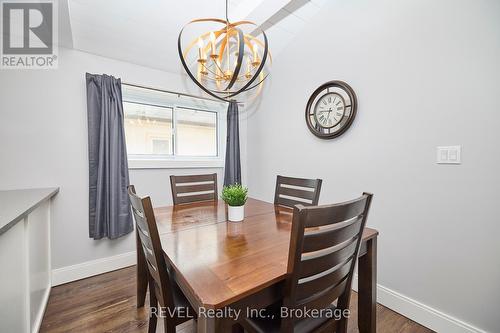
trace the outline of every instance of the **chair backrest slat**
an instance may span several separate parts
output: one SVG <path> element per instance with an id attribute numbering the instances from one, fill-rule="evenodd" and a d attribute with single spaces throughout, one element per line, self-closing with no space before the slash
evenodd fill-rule
<path id="1" fill-rule="evenodd" d="M 214 199 L 214 195 L 211 193 L 205 193 L 207 194 L 202 194 L 183 196 L 178 196 L 175 201 L 176 201 L 174 205 L 204 201 L 212 201 L 217 199 Z"/>
<path id="2" fill-rule="evenodd" d="M 296 296 L 299 300 L 318 293 L 332 286 L 337 282 L 340 281 L 348 275 L 350 270 L 350 267 L 352 259 L 348 260 L 340 263 L 329 272 L 319 277 L 311 279 L 304 279 L 304 281 L 299 281 L 297 288 L 297 292 Z"/>
<path id="3" fill-rule="evenodd" d="M 137 231 L 143 246 L 146 246 L 149 250 L 153 251 L 153 245 L 150 237 L 147 231 L 144 231 L 138 224 L 137 227 Z"/>
<path id="4" fill-rule="evenodd" d="M 174 283 L 168 273 L 167 265 L 164 258 L 153 209 L 150 198 L 149 197 L 141 198 L 136 195 L 134 185 L 129 185 L 128 190 L 132 210 L 136 224 L 136 228 L 144 255 L 150 276 L 154 282 L 156 295 L 161 305 L 172 309 L 175 307 L 172 292 Z"/>
<path id="5" fill-rule="evenodd" d="M 283 305 L 289 308 L 324 309 L 337 300 L 337 308 L 343 310 L 349 308 L 350 294 L 350 287 L 361 242 L 362 233 L 365 225 L 372 198 L 371 194 L 365 193 L 359 198 L 348 202 L 331 205 L 308 207 L 301 205 L 294 206 L 292 230 L 287 270 L 288 274 Z M 282 322 L 282 331 L 288 331 L 293 325 L 294 318 L 284 318 Z"/>
<path id="6" fill-rule="evenodd" d="M 325 290 L 315 294 L 305 299 L 299 301 L 295 306 L 295 308 L 317 309 L 319 310 L 327 308 L 332 302 L 340 297 L 346 290 L 347 284 L 349 279 L 348 274 L 339 281 L 335 281 L 338 283 L 331 285 Z"/>
<path id="7" fill-rule="evenodd" d="M 170 175 L 172 195 L 172 198 L 174 205 L 203 201 L 218 201 L 217 180 L 217 173 L 212 174 L 195 175 L 179 176 Z"/>
<path id="8" fill-rule="evenodd" d="M 144 216 L 142 216 L 140 212 L 135 210 L 133 207 L 132 210 L 136 223 L 137 227 L 147 236 L 149 236 L 149 234 L 147 231 L 148 229 L 146 219 Z"/>
<path id="9" fill-rule="evenodd" d="M 319 255 L 313 256 L 304 260 L 302 260 L 299 270 L 299 278 L 303 278 L 318 274 L 332 268 L 341 263 L 352 257 L 356 249 L 356 238 L 344 243 L 345 245 L 339 249 L 325 254 L 320 253 Z"/>
<path id="10" fill-rule="evenodd" d="M 214 187 L 213 183 L 205 183 L 201 184 L 183 186 L 177 186 L 177 192 L 178 194 L 196 192 L 213 191 Z"/>
<path id="11" fill-rule="evenodd" d="M 340 228 L 336 228 L 321 230 L 322 229 L 309 232 L 306 231 L 304 235 L 303 250 L 304 252 L 308 252 L 319 251 L 333 246 L 353 238 L 357 235 L 360 229 L 360 226 L 363 220 L 362 216 L 349 220 L 350 223 Z"/>
<path id="12" fill-rule="evenodd" d="M 313 191 L 303 190 L 295 188 L 287 187 L 282 186 L 280 189 L 280 196 L 286 196 L 291 197 L 300 198 L 313 201 L 312 200 L 316 197 L 316 193 Z"/>
<path id="13" fill-rule="evenodd" d="M 365 209 L 365 202 L 356 199 L 351 201 L 335 205 L 335 210 L 330 210 L 314 209 L 309 212 L 310 216 L 308 220 L 308 227 L 319 227 L 325 225 L 330 225 L 330 224 L 348 221 L 362 214 Z"/>
<path id="14" fill-rule="evenodd" d="M 274 202 L 275 204 L 289 207 L 293 207 L 298 204 L 301 204 L 306 206 L 311 205 L 316 205 L 318 204 L 322 181 L 321 179 L 308 179 L 287 177 L 279 175 L 277 177 Z"/>

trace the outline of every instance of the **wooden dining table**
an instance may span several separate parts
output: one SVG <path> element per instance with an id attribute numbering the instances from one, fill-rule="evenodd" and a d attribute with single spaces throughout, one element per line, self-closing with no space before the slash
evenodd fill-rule
<path id="1" fill-rule="evenodd" d="M 261 309 L 282 299 L 283 284 L 286 277 L 293 209 L 250 198 L 245 205 L 245 219 L 241 222 L 227 222 L 227 206 L 221 201 L 192 203 L 183 205 L 158 207 L 154 210 L 164 255 L 176 281 L 193 307 L 199 314 L 197 321 L 197 332 L 221 332 L 231 330 L 235 318 L 220 318 L 219 314 L 227 315 L 241 309 L 244 315 L 247 308 Z M 369 228 L 365 228 L 358 260 L 358 326 L 361 333 L 376 332 L 377 231 Z M 147 288 L 147 269 L 142 249 L 137 247 L 137 307 L 144 306 Z"/>

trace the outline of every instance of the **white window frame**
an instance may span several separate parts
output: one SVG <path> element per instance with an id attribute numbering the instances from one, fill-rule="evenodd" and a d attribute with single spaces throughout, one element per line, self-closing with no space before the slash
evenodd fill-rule
<path id="1" fill-rule="evenodd" d="M 162 156 L 128 154 L 128 165 L 129 169 L 163 169 L 186 168 L 224 168 L 225 156 L 227 126 L 226 121 L 227 109 L 223 108 L 221 102 L 221 108 L 209 108 L 195 107 L 186 103 L 176 103 L 172 105 L 157 105 L 152 103 L 151 105 L 155 105 L 161 107 L 172 108 L 172 143 L 173 155 L 160 155 Z M 217 145 L 217 156 L 176 156 L 177 146 L 176 120 L 177 114 L 179 108 L 203 111 L 216 113 L 217 117 L 216 121 Z M 135 102 L 132 100 L 124 99 L 125 102 Z"/>

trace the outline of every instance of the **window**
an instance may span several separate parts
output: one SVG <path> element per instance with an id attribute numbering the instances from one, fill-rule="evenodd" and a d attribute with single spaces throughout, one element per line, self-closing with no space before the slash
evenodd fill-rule
<path id="1" fill-rule="evenodd" d="M 198 98 L 185 96 L 153 89 L 141 88 L 129 85 L 123 84 L 123 101 L 125 120 L 125 132 L 130 168 L 211 167 L 223 167 L 223 159 L 220 153 L 224 151 L 225 123 L 225 117 L 226 107 L 225 103 Z"/>
<path id="2" fill-rule="evenodd" d="M 177 133 L 177 154 L 181 156 L 217 156 L 217 113 L 183 108 L 178 108 L 177 119 L 176 117 Z"/>
<path id="3" fill-rule="evenodd" d="M 146 156 L 153 155 L 173 155 L 173 148 L 171 144 L 173 129 L 173 109 L 169 107 L 163 107 L 134 102 L 124 101 L 123 104 L 125 116 L 125 130 L 128 155 Z M 167 145 L 163 144 L 160 148 L 159 142 L 168 143 Z"/>

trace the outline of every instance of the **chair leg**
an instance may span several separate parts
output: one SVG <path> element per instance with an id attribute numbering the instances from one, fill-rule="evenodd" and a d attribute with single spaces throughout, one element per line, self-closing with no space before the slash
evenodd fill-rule
<path id="1" fill-rule="evenodd" d="M 170 321 L 166 318 L 164 318 L 164 332 L 167 333 L 176 333 L 176 325 L 172 322 L 168 322 Z"/>
<path id="2" fill-rule="evenodd" d="M 151 314 L 150 318 L 149 319 L 148 333 L 154 333 L 156 332 L 157 320 L 157 316 L 155 314 Z"/>
<path id="3" fill-rule="evenodd" d="M 149 288 L 150 292 L 150 315 L 149 322 L 148 333 L 155 333 L 156 331 L 158 317 L 158 313 L 159 309 L 154 287 L 151 283 Z"/>
<path id="4" fill-rule="evenodd" d="M 337 329 L 336 332 L 341 333 L 347 333 L 347 329 L 348 321 L 347 319 L 341 319 L 338 323 Z"/>

